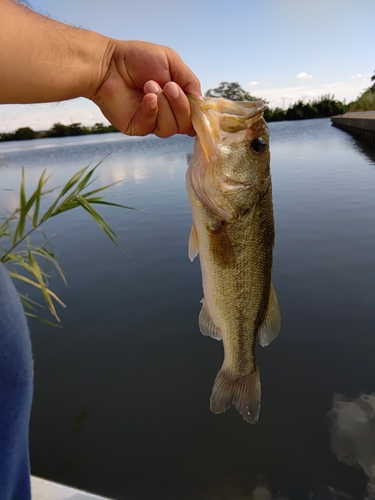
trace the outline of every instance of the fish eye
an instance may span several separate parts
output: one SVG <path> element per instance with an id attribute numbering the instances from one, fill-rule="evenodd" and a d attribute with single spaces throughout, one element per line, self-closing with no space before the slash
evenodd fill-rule
<path id="1" fill-rule="evenodd" d="M 262 153 L 266 150 L 267 146 L 267 142 L 262 137 L 258 137 L 252 141 L 251 146 L 252 150 L 257 153 Z"/>

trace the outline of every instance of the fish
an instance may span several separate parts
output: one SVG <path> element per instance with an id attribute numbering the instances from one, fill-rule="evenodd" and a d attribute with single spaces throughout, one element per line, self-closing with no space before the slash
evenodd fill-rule
<path id="1" fill-rule="evenodd" d="M 191 261 L 199 254 L 202 278 L 203 297 L 199 320 L 199 327 L 202 334 L 223 341 L 224 361 L 215 379 L 210 400 L 210 408 L 213 413 L 223 413 L 233 404 L 245 421 L 255 424 L 259 417 L 261 398 L 261 387 L 259 371 L 255 356 L 256 337 L 263 348 L 278 336 L 281 325 L 280 311 L 276 294 L 271 281 L 274 240 L 274 227 L 268 127 L 263 117 L 264 105 L 262 101 L 232 101 L 222 98 L 199 98 L 188 95 L 192 121 L 196 134 L 193 154 L 186 175 L 186 186 L 191 208 L 193 222 L 190 234 L 188 255 Z"/>

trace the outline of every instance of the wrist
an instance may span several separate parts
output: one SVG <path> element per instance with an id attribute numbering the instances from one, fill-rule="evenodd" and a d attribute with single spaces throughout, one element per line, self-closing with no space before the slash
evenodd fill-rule
<path id="1" fill-rule="evenodd" d="M 83 97 L 91 100 L 106 79 L 107 75 L 109 71 L 116 45 L 115 40 L 95 32 L 88 32 L 87 39 L 82 52 L 79 57 L 81 68 L 81 80 L 79 86 L 77 97 Z"/>

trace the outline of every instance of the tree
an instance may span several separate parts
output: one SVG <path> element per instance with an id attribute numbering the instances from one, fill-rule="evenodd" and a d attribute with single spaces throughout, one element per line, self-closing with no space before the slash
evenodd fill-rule
<path id="1" fill-rule="evenodd" d="M 60 137 L 68 135 L 68 127 L 59 122 L 54 124 L 53 124 L 52 128 L 47 131 L 45 135 L 47 137 Z"/>
<path id="2" fill-rule="evenodd" d="M 80 123 L 73 123 L 70 125 L 64 125 L 58 122 L 53 125 L 51 129 L 46 132 L 45 137 L 55 137 L 74 136 L 81 135 L 89 133 L 88 132 L 87 128 Z"/>
<path id="3" fill-rule="evenodd" d="M 89 129 L 89 133 L 100 133 L 117 132 L 117 128 L 116 130 L 112 125 L 109 125 L 107 126 L 102 123 L 98 122 L 96 124 Z"/>
<path id="4" fill-rule="evenodd" d="M 80 123 L 72 123 L 71 125 L 67 126 L 68 130 L 68 135 L 74 135 L 74 136 L 78 135 L 82 135 L 87 133 L 88 131 L 86 127 L 82 126 L 83 125 L 79 122 Z"/>
<path id="5" fill-rule="evenodd" d="M 29 127 L 18 128 L 15 132 L 9 133 L 4 133 L 0 134 L 0 141 L 22 140 L 34 139 L 40 135 Z"/>
<path id="6" fill-rule="evenodd" d="M 102 124 L 104 123 L 97 122 L 91 129 L 91 132 L 94 133 L 101 133 L 105 132 L 106 127 Z"/>
<path id="7" fill-rule="evenodd" d="M 271 109 L 267 106 L 264 111 L 264 118 L 267 122 L 276 121 L 280 121 L 285 120 L 285 112 L 282 108 L 278 107 Z"/>
<path id="8" fill-rule="evenodd" d="M 313 100 L 311 104 L 316 108 L 319 118 L 329 117 L 332 116 L 342 114 L 346 112 L 346 106 L 340 101 L 335 100 L 334 95 L 326 94 L 317 99 L 318 100 Z"/>
<path id="9" fill-rule="evenodd" d="M 371 81 L 374 81 L 374 84 L 368 89 L 372 92 L 375 93 L 375 72 L 374 70 L 374 75 L 371 77 Z"/>
<path id="10" fill-rule="evenodd" d="M 14 132 L 13 137 L 16 140 L 22 140 L 33 139 L 37 136 L 36 132 L 29 127 L 24 127 L 18 129 Z"/>
<path id="11" fill-rule="evenodd" d="M 371 78 L 371 81 L 374 82 L 371 86 L 364 90 L 357 98 L 357 99 L 349 104 L 349 111 L 366 111 L 375 110 L 375 71 L 374 74 Z"/>
<path id="12" fill-rule="evenodd" d="M 206 97 L 213 97 L 218 98 L 220 97 L 234 101 L 250 101 L 259 100 L 259 98 L 253 96 L 248 92 L 241 88 L 241 86 L 236 82 L 221 82 L 219 86 L 213 89 L 209 89 L 205 94 Z"/>

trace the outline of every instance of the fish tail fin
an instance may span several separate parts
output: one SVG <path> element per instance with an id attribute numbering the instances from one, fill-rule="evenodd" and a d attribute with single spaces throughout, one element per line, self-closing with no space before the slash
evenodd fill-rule
<path id="1" fill-rule="evenodd" d="M 245 421 L 254 424 L 257 422 L 260 410 L 261 394 L 261 387 L 259 371 L 256 364 L 253 372 L 247 375 L 237 378 L 234 377 L 223 368 L 219 371 L 216 377 L 213 388 L 210 403 L 210 408 L 213 413 L 220 413 L 224 412 L 233 404 Z"/>

